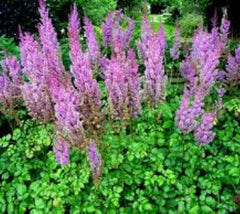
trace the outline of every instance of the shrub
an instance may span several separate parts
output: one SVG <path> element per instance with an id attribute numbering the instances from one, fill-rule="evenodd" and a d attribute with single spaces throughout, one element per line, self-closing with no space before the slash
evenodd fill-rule
<path id="1" fill-rule="evenodd" d="M 107 15 L 109 11 L 116 9 L 117 4 L 115 0 L 92 0 L 88 1 L 80 0 L 46 0 L 49 5 L 50 11 L 54 20 L 55 23 L 63 23 L 58 27 L 65 28 L 67 25 L 68 15 L 73 4 L 75 3 L 79 9 L 80 13 L 80 18 L 82 19 L 84 14 L 82 13 L 85 12 L 86 14 L 92 21 L 95 25 L 100 25 L 100 24 L 106 16 Z"/>
<path id="2" fill-rule="evenodd" d="M 199 23 L 202 23 L 202 17 L 200 15 L 192 14 L 188 14 L 184 16 L 180 19 L 180 26 L 182 35 L 186 37 L 191 37 L 193 35 L 194 31 L 199 25 Z"/>

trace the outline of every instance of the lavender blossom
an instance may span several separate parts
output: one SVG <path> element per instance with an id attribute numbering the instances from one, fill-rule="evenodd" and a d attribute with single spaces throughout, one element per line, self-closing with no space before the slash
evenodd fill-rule
<path id="1" fill-rule="evenodd" d="M 204 113 L 202 117 L 202 120 L 198 127 L 196 129 L 194 133 L 195 140 L 201 144 L 202 145 L 208 144 L 212 142 L 215 137 L 215 133 L 212 131 L 213 125 L 213 123 L 216 118 L 216 114 L 215 112 L 213 113 Z"/>
<path id="2" fill-rule="evenodd" d="M 69 163 L 70 147 L 62 138 L 58 137 L 57 142 L 58 143 L 54 146 L 53 150 L 55 154 L 56 161 L 60 163 L 61 165 L 65 165 Z"/>
<path id="3" fill-rule="evenodd" d="M 173 60 L 175 60 L 179 58 L 179 49 L 181 46 L 180 35 L 181 35 L 180 31 L 180 27 L 178 26 L 177 26 L 175 31 L 174 44 L 170 52 L 170 54 Z"/>
<path id="4" fill-rule="evenodd" d="M 93 180 L 96 180 L 101 176 L 102 172 L 102 160 L 100 155 L 97 150 L 96 145 L 97 144 L 93 141 L 90 141 L 89 145 L 88 146 L 88 157 L 91 168 L 93 178 L 95 179 Z"/>

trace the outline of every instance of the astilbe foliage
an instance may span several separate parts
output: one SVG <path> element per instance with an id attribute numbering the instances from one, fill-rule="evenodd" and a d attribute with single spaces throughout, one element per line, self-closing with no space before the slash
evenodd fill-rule
<path id="1" fill-rule="evenodd" d="M 163 61 L 166 43 L 166 35 L 165 37 L 163 26 L 161 25 L 159 30 L 156 34 L 151 28 L 148 19 L 145 15 L 142 22 L 141 40 L 138 43 L 139 52 L 140 56 L 143 60 L 145 67 L 145 79 L 144 94 L 144 98 L 151 106 L 155 106 L 164 100 L 164 92 L 167 82 L 167 77 L 165 73 L 164 68 Z"/>
<path id="2" fill-rule="evenodd" d="M 181 46 L 181 42 L 180 38 L 181 36 L 180 27 L 178 24 L 175 30 L 174 37 L 174 42 L 173 46 L 170 51 L 170 54 L 173 60 L 175 60 L 179 58 L 179 50 Z"/>
<path id="3" fill-rule="evenodd" d="M 209 135 L 202 140 L 200 139 L 199 134 L 202 131 L 206 121 L 210 121 L 210 115 L 216 115 L 216 113 L 205 113 L 203 108 L 204 106 L 204 99 L 210 92 L 218 78 L 218 71 L 217 67 L 219 63 L 219 58 L 220 58 L 223 45 L 224 44 L 220 36 L 213 35 L 201 29 L 199 29 L 195 34 L 193 38 L 193 45 L 191 54 L 187 58 L 182 64 L 182 73 L 187 82 L 185 86 L 184 93 L 179 109 L 176 114 L 176 122 L 178 126 L 182 132 L 188 132 L 195 131 L 195 139 L 201 143 L 208 143 L 213 140 L 215 134 L 212 134 L 210 129 L 213 127 L 209 125 L 206 129 L 207 129 Z M 211 116 L 213 122 L 215 117 Z M 216 33 L 213 30 L 212 33 Z"/>

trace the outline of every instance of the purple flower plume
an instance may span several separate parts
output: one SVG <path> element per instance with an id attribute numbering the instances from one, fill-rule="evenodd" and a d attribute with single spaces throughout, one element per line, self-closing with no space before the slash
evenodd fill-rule
<path id="1" fill-rule="evenodd" d="M 102 23 L 102 27 L 103 39 L 105 47 L 106 45 L 111 43 L 112 39 L 112 33 L 113 29 L 114 21 L 115 12 L 113 11 L 111 11 L 107 16 L 105 22 Z"/>
<path id="2" fill-rule="evenodd" d="M 230 84 L 231 87 L 238 85 L 240 82 L 240 44 L 235 51 L 235 56 L 229 54 L 226 66 L 226 70 L 225 77 L 226 82 Z"/>
<path id="3" fill-rule="evenodd" d="M 99 63 L 100 57 L 100 52 L 97 39 L 95 34 L 93 26 L 90 20 L 85 16 L 84 21 L 85 37 L 86 35 L 87 40 L 88 52 L 89 60 L 93 65 L 98 66 L 100 62 Z"/>
<path id="4" fill-rule="evenodd" d="M 134 27 L 134 22 L 132 19 L 124 17 L 124 16 L 121 10 L 118 11 L 110 12 L 106 18 L 106 22 L 102 24 L 102 28 L 104 44 L 105 46 L 108 45 L 110 46 L 114 53 L 117 53 L 128 49 L 130 41 L 131 41 L 132 31 Z M 120 24 L 120 21 L 126 21 L 128 24 L 126 29 L 124 30 Z"/>
<path id="5" fill-rule="evenodd" d="M 181 42 L 180 38 L 181 34 L 180 32 L 180 28 L 181 27 L 177 26 L 175 31 L 174 44 L 170 52 L 170 54 L 173 60 L 175 60 L 179 58 L 179 49 L 181 46 Z"/>
<path id="6" fill-rule="evenodd" d="M 88 58 L 86 54 L 83 54 L 80 47 L 79 40 L 77 35 L 79 31 L 78 26 L 79 26 L 77 17 L 76 6 L 71 15 L 68 29 L 69 33 L 68 34 L 70 42 L 70 53 L 71 65 L 70 70 L 74 77 L 74 82 L 78 90 L 78 95 L 80 99 L 79 102 L 80 113 L 80 117 L 84 121 L 85 125 L 88 124 L 88 125 L 93 124 L 97 125 L 99 123 L 100 115 L 100 107 L 101 103 L 100 94 L 100 89 L 96 80 L 93 79 L 91 66 Z M 89 35 L 89 42 L 91 39 Z M 88 26 L 89 28 L 89 23 Z"/>
<path id="7" fill-rule="evenodd" d="M 213 113 L 204 113 L 202 116 L 202 120 L 201 122 L 195 130 L 194 133 L 195 140 L 198 142 L 202 145 L 208 144 L 212 142 L 215 137 L 215 133 L 212 131 L 213 125 L 213 123 L 216 118 L 216 114 L 215 112 Z"/>
<path id="8" fill-rule="evenodd" d="M 39 11 L 41 20 L 41 24 L 38 27 L 39 34 L 41 43 L 42 45 L 43 53 L 45 56 L 46 61 L 48 69 L 48 77 L 47 75 L 48 80 L 48 82 L 52 75 L 53 76 L 57 76 L 60 82 L 61 81 L 66 81 L 63 78 L 64 73 L 65 69 L 61 58 L 60 46 L 58 42 L 57 35 L 52 24 L 51 18 L 49 16 L 49 11 L 46 7 L 46 5 L 45 0 L 39 0 Z"/>
<path id="9" fill-rule="evenodd" d="M 53 150 L 55 154 L 56 161 L 60 163 L 61 165 L 65 165 L 69 163 L 70 146 L 60 137 L 57 138 L 57 142 L 56 144 L 53 148 Z"/>
<path id="10" fill-rule="evenodd" d="M 34 118 L 41 121 L 41 122 L 46 123 L 54 119 L 54 113 L 53 104 L 48 86 L 47 77 L 48 73 L 48 69 L 49 69 L 47 65 L 45 56 L 42 51 L 39 43 L 35 40 L 33 36 L 28 34 L 20 34 L 20 44 L 21 62 L 23 69 L 24 75 L 28 78 L 29 82 L 24 82 L 21 88 L 23 96 L 26 106 L 29 111 L 30 115 Z"/>
<path id="11" fill-rule="evenodd" d="M 126 56 L 124 52 L 120 55 L 114 56 L 109 60 L 105 66 L 105 82 L 107 90 L 110 112 L 111 117 L 117 120 L 120 120 L 126 117 L 139 115 L 141 111 L 140 90 L 140 85 L 141 81 L 138 72 L 138 67 L 135 54 L 131 48 Z"/>
<path id="12" fill-rule="evenodd" d="M 150 29 L 149 24 L 147 17 L 145 17 L 142 24 L 143 28 L 142 30 L 141 39 L 138 43 L 139 52 L 144 62 L 145 68 L 145 84 L 144 89 L 145 95 L 144 97 L 146 101 L 150 103 L 150 105 L 156 105 L 161 102 L 164 98 L 164 92 L 167 82 L 167 77 L 165 73 L 163 63 L 164 51 L 166 43 L 166 37 L 162 25 L 161 25 L 158 33 L 155 33 Z"/>
<path id="13" fill-rule="evenodd" d="M 89 145 L 88 146 L 88 157 L 91 168 L 92 175 L 95 181 L 97 179 L 101 176 L 102 171 L 101 173 L 102 165 L 102 161 L 101 156 L 98 152 L 96 147 L 96 143 L 94 141 L 90 141 Z"/>
<path id="14" fill-rule="evenodd" d="M 228 36 L 230 28 L 230 22 L 225 15 L 222 19 L 222 22 L 220 27 L 221 37 L 222 42 L 225 44 L 227 41 Z"/>
<path id="15" fill-rule="evenodd" d="M 71 51 L 70 55 L 71 59 L 83 55 L 81 47 L 79 40 L 80 32 L 80 21 L 78 17 L 78 14 L 77 7 L 78 6 L 74 5 L 72 12 L 69 18 L 68 31 L 68 36 L 70 43 L 71 49 Z"/>
<path id="16" fill-rule="evenodd" d="M 195 34 L 193 38 L 192 52 L 185 60 L 182 64 L 181 68 L 182 74 L 186 82 L 184 93 L 180 106 L 180 108 L 177 112 L 176 117 L 176 122 L 178 126 L 182 132 L 186 132 L 195 131 L 195 140 L 202 144 L 210 143 L 214 138 L 215 134 L 211 132 L 212 125 L 207 126 L 204 130 L 205 123 L 209 122 L 211 125 L 216 115 L 216 114 L 204 113 L 203 106 L 204 108 L 204 98 L 209 94 L 215 83 L 219 77 L 217 66 L 219 65 L 219 60 L 223 46 L 223 42 L 220 36 L 212 36 L 214 35 L 204 31 L 200 28 Z M 205 133 L 203 138 L 200 137 L 203 132 Z M 221 92 L 219 98 L 219 102 L 221 102 Z M 202 121 L 200 123 L 198 122 L 202 117 Z"/>
<path id="17" fill-rule="evenodd" d="M 20 88 L 21 80 L 21 75 L 20 77 L 21 72 L 20 65 L 15 57 L 7 57 L 2 60 L 1 64 L 2 68 L 2 72 L 0 74 L 0 102 L 6 110 L 13 110 L 15 105 L 20 102 L 22 101 L 22 97 Z"/>

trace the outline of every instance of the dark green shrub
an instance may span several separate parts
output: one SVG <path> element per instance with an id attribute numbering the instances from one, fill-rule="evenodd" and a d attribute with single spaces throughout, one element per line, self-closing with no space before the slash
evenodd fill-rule
<path id="1" fill-rule="evenodd" d="M 87 0 L 89 1 L 81 0 L 47 0 L 47 2 L 50 8 L 50 14 L 52 14 L 52 17 L 55 23 L 60 23 L 60 27 L 59 25 L 58 28 L 65 28 L 67 24 L 68 16 L 69 12 L 74 4 L 76 4 L 77 5 L 80 12 L 80 17 L 83 18 L 83 13 L 84 11 L 87 15 L 95 25 L 100 25 L 101 23 L 105 18 L 109 11 L 113 10 L 115 9 L 117 5 L 116 0 Z"/>

